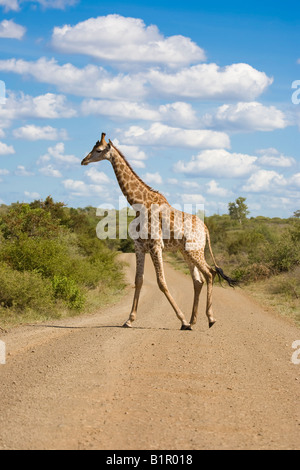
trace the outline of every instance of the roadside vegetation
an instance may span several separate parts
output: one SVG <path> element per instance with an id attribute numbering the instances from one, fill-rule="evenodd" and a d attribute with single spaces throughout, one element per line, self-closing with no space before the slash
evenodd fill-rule
<path id="1" fill-rule="evenodd" d="M 295 212 L 293 216 L 287 219 L 260 217 L 248 218 L 248 208 L 244 198 L 239 198 L 233 203 L 229 203 L 229 213 L 221 216 L 215 215 L 205 218 L 205 222 L 210 231 L 211 240 L 215 257 L 218 263 L 230 277 L 238 279 L 242 287 L 249 291 L 265 304 L 273 307 L 282 314 L 291 317 L 300 325 L 300 211 Z M 179 253 L 178 253 L 169 257 L 172 263 L 179 267 L 185 266 Z M 210 260 L 208 252 L 206 260 Z"/>
<path id="2" fill-rule="evenodd" d="M 134 245 L 131 239 L 119 239 L 119 230 L 126 233 L 128 225 L 133 218 L 116 212 L 116 239 L 99 240 L 96 234 L 96 227 L 103 218 L 96 216 L 96 209 L 92 207 L 81 209 L 68 208 L 62 202 L 54 202 L 50 196 L 44 201 L 35 201 L 31 204 L 17 203 L 8 206 L 0 205 L 0 327 L 32 321 L 37 321 L 89 312 L 116 300 L 121 296 L 125 286 L 122 263 L 117 258 L 118 252 L 134 252 Z M 229 203 L 228 214 L 206 217 L 205 222 L 209 228 L 214 254 L 218 263 L 229 276 L 239 280 L 242 288 L 250 292 L 262 302 L 275 308 L 281 313 L 294 319 L 300 326 L 300 210 L 288 219 L 258 217 L 250 218 L 245 198 L 239 198 L 233 203 Z M 172 253 L 165 256 L 177 268 L 189 272 L 180 253 Z"/>
<path id="3" fill-rule="evenodd" d="M 78 314 L 83 311 L 94 310 L 117 298 L 125 287 L 122 265 L 116 258 L 120 242 L 98 240 L 95 229 L 100 219 L 96 217 L 96 209 L 89 207 L 82 209 L 67 208 L 63 203 L 57 203 L 49 196 L 45 201 L 35 201 L 29 204 L 18 203 L 0 207 L 0 327 L 8 325 Z"/>

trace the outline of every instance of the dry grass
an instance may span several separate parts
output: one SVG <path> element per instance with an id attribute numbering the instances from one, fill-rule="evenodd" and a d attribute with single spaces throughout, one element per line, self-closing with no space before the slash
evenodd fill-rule
<path id="1" fill-rule="evenodd" d="M 246 286 L 246 289 L 263 304 L 270 306 L 282 315 L 291 319 L 300 327 L 300 267 L 297 267 L 295 271 L 274 276 L 263 281 L 259 281 Z"/>

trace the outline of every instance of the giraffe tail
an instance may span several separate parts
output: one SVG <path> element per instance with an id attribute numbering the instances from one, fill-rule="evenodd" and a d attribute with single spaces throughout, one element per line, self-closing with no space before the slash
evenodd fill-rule
<path id="1" fill-rule="evenodd" d="M 215 265 L 215 268 L 217 273 L 219 277 L 220 282 L 222 277 L 226 282 L 227 282 L 229 286 L 233 288 L 240 285 L 239 281 L 237 279 L 233 279 L 226 275 L 221 268 Z"/>
<path id="2" fill-rule="evenodd" d="M 226 275 L 222 269 L 217 265 L 212 249 L 211 244 L 209 232 L 208 228 L 206 226 L 206 235 L 210 254 L 214 263 L 214 266 L 219 278 L 219 279 L 221 283 L 221 278 L 225 280 L 228 284 L 229 286 L 233 288 L 239 285 L 239 281 L 235 279 L 233 279 Z"/>

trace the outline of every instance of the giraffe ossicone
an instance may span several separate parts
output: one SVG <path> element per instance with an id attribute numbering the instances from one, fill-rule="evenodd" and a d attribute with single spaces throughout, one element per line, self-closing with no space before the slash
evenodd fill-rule
<path id="1" fill-rule="evenodd" d="M 217 273 L 233 288 L 238 282 L 226 276 L 216 262 L 212 251 L 208 229 L 200 218 L 196 215 L 183 212 L 172 207 L 164 196 L 147 185 L 135 172 L 123 154 L 116 147 L 111 140 L 105 141 L 106 134 L 102 133 L 101 140 L 96 143 L 92 150 L 82 162 L 83 166 L 108 159 L 112 165 L 121 190 L 131 206 L 142 208 L 137 213 L 137 220 L 140 216 L 140 212 L 144 210 L 144 218 L 136 221 L 139 226 L 138 236 L 134 239 L 136 259 L 135 293 L 132 307 L 129 317 L 124 326 L 130 328 L 136 318 L 140 294 L 144 278 L 145 254 L 149 252 L 155 268 L 159 288 L 166 296 L 181 323 L 181 330 L 191 330 L 192 326 L 196 324 L 198 311 L 200 294 L 206 280 L 207 288 L 207 296 L 206 313 L 210 329 L 216 322 L 213 312 L 212 304 L 213 282 Z M 190 322 L 188 322 L 169 291 L 165 278 L 162 253 L 164 249 L 168 251 L 180 250 L 189 267 L 194 285 L 194 302 Z M 214 264 L 214 269 L 206 262 L 204 253 L 207 242 Z"/>

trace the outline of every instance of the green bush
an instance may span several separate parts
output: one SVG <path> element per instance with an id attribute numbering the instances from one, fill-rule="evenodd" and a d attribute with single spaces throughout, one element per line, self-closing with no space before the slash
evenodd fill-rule
<path id="1" fill-rule="evenodd" d="M 244 230 L 233 235 L 227 245 L 228 247 L 228 251 L 230 255 L 235 254 L 242 252 L 252 253 L 256 249 L 259 244 L 263 242 L 264 237 L 258 230 L 252 230 L 248 231 Z"/>
<path id="2" fill-rule="evenodd" d="M 294 242 L 287 234 L 277 243 L 273 245 L 268 245 L 265 252 L 266 260 L 273 268 L 277 273 L 286 272 L 292 269 L 300 263 L 300 244 Z"/>
<path id="3" fill-rule="evenodd" d="M 298 315 L 299 316 L 300 287 L 300 267 L 297 267 L 296 269 L 290 272 L 279 275 L 274 277 L 271 282 L 270 287 L 270 291 L 274 294 L 279 294 L 287 299 L 290 299 L 296 302 L 295 305 L 297 309 Z"/>
<path id="4" fill-rule="evenodd" d="M 43 276 L 51 279 L 55 276 L 67 277 L 74 280 L 77 283 L 88 288 L 95 288 L 100 281 L 113 281 L 115 275 L 116 277 L 123 276 L 120 269 L 115 263 L 115 254 L 107 249 L 102 249 L 90 256 L 82 256 L 73 244 L 74 242 L 61 236 L 60 239 L 54 240 L 25 238 L 21 240 L 5 244 L 0 250 L 0 257 L 15 270 L 22 271 L 32 271 L 40 273 Z"/>
<path id="5" fill-rule="evenodd" d="M 128 237 L 129 238 L 120 240 L 120 251 L 124 253 L 134 253 L 135 251 L 134 243 L 132 239 Z"/>
<path id="6" fill-rule="evenodd" d="M 300 239 L 300 220 L 296 222 L 295 222 L 291 228 L 290 229 L 290 235 L 293 242 L 298 244 L 298 248 L 299 247 Z"/>
<path id="7" fill-rule="evenodd" d="M 37 315 L 43 310 L 43 317 L 56 315 L 60 312 L 70 310 L 80 310 L 93 304 L 92 298 L 108 300 L 124 287 L 122 264 L 117 262 L 115 257 L 119 246 L 119 240 L 105 241 L 99 240 L 96 235 L 96 228 L 99 220 L 96 216 L 96 209 L 89 207 L 82 209 L 69 209 L 62 203 L 56 203 L 49 197 L 44 201 L 35 201 L 30 204 L 15 204 L 0 207 L 0 317 L 13 317 L 14 314 L 28 310 Z"/>
<path id="8" fill-rule="evenodd" d="M 64 276 L 54 276 L 52 283 L 55 298 L 60 299 L 66 301 L 69 308 L 73 310 L 80 310 L 84 307 L 85 301 L 85 297 L 83 293 L 77 285 L 75 281 Z"/>
<path id="9" fill-rule="evenodd" d="M 0 264 L 0 306 L 6 308 L 12 308 L 20 313 L 24 312 L 29 309 L 31 309 L 41 313 L 50 310 L 54 308 L 54 296 L 51 282 L 47 279 L 43 279 L 39 273 L 31 272 L 18 272 L 9 267 L 4 264 Z"/>
<path id="10" fill-rule="evenodd" d="M 0 258 L 14 269 L 20 271 L 33 271 L 38 272 L 45 277 L 52 277 L 56 274 L 67 274 L 73 271 L 72 260 L 69 254 L 69 249 L 62 237 L 57 239 L 32 238 L 24 237 L 21 239 L 5 243 L 0 248 Z"/>
<path id="11" fill-rule="evenodd" d="M 237 268 L 232 271 L 232 277 L 240 281 L 247 282 L 254 282 L 266 279 L 270 277 L 273 273 L 272 269 L 267 264 L 261 263 L 253 263 L 253 264 L 242 267 Z"/>
<path id="12" fill-rule="evenodd" d="M 46 238 L 55 237 L 62 229 L 58 220 L 53 219 L 51 213 L 39 208 L 32 208 L 27 204 L 22 204 L 18 203 L 13 205 L 1 218 L 0 225 L 4 238 L 10 240 L 21 239 L 25 236 L 31 238 L 41 237 Z"/>
<path id="13" fill-rule="evenodd" d="M 293 279 L 291 276 L 290 278 L 284 277 L 286 278 L 279 280 L 281 281 L 274 282 L 271 288 L 271 292 L 275 294 L 280 294 L 286 296 L 287 298 L 300 299 L 300 290 L 299 277 L 298 275 L 298 279 Z"/>

